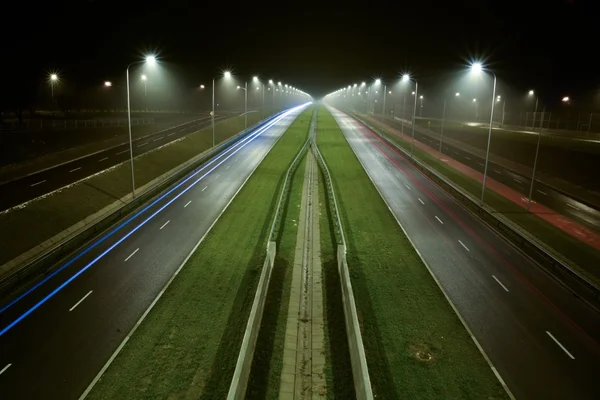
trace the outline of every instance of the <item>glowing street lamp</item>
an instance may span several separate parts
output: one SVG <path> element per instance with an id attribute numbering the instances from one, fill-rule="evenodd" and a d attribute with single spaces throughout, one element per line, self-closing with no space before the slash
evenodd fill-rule
<path id="1" fill-rule="evenodd" d="M 51 88 L 51 96 L 53 100 L 54 94 L 54 86 L 57 82 L 58 84 L 59 79 L 58 75 L 55 73 L 50 73 L 48 77 L 48 80 L 50 84 Z"/>
<path id="2" fill-rule="evenodd" d="M 439 151 L 440 159 L 442 154 L 443 134 L 444 126 L 446 111 L 446 107 L 447 99 L 444 99 L 443 111 L 443 115 L 442 120 L 440 138 Z M 458 93 L 457 91 L 454 96 L 457 97 L 461 96 L 460 95 L 459 91 Z"/>
<path id="3" fill-rule="evenodd" d="M 212 81 L 212 109 L 211 114 L 212 136 L 212 147 L 216 146 L 215 145 L 215 120 L 214 122 L 215 114 L 215 78 L 213 78 Z M 227 80 L 231 79 L 231 75 L 232 76 L 230 71 L 224 71 L 223 74 L 223 78 L 227 79 Z"/>
<path id="4" fill-rule="evenodd" d="M 494 76 L 493 85 L 492 100 L 490 118 L 490 122 L 489 126 L 487 147 L 486 152 L 486 156 L 484 168 L 484 173 L 482 185 L 481 204 L 484 202 L 485 188 L 487 176 L 488 163 L 489 159 L 489 153 L 491 141 L 492 125 L 493 121 L 494 109 L 496 94 L 496 87 L 497 79 L 495 73 L 492 71 L 488 71 Z M 471 64 L 470 69 L 471 73 L 476 74 L 481 74 L 484 70 L 483 65 L 479 62 L 475 62 Z"/>
<path id="5" fill-rule="evenodd" d="M 135 179 L 134 174 L 133 155 L 131 119 L 130 92 L 129 73 L 129 69 L 131 65 L 141 63 L 145 63 L 150 66 L 154 66 L 156 63 L 156 59 L 154 55 L 149 55 L 145 57 L 145 59 L 128 64 L 126 71 L 127 100 L 128 118 L 129 145 L 130 149 L 130 162 L 131 170 L 132 192 L 132 198 L 135 198 Z"/>
<path id="6" fill-rule="evenodd" d="M 411 153 L 411 157 L 413 157 L 413 154 L 415 135 L 414 136 L 415 129 L 416 109 L 418 93 L 418 82 L 414 79 L 415 85 L 415 91 L 411 92 L 414 96 L 414 101 L 412 121 L 412 132 Z M 405 83 L 409 83 L 412 79 L 413 80 L 409 74 L 406 73 L 402 75 L 401 81 Z"/>
<path id="7" fill-rule="evenodd" d="M 538 137 L 532 172 L 532 176 L 530 184 L 530 187 L 527 204 L 527 211 L 529 211 L 531 206 L 533 189 L 534 184 L 537 165 L 537 162 L 542 133 L 542 129 L 543 119 L 544 112 L 542 112 L 542 117 L 540 123 L 540 130 L 538 133 Z M 535 122 L 538 105 L 539 96 L 537 94 L 536 99 L 533 121 L 532 129 L 535 130 Z M 529 96 L 534 96 L 535 94 L 534 90 L 530 90 L 528 93 Z"/>
<path id="8" fill-rule="evenodd" d="M 202 84 L 198 87 L 203 90 L 204 88 L 205 90 L 205 85 Z"/>
<path id="9" fill-rule="evenodd" d="M 104 84 L 105 87 L 112 87 L 112 82 L 108 81 L 105 81 Z"/>
<path id="10" fill-rule="evenodd" d="M 563 97 L 561 101 L 564 103 L 568 103 L 570 100 L 571 99 L 567 96 Z"/>

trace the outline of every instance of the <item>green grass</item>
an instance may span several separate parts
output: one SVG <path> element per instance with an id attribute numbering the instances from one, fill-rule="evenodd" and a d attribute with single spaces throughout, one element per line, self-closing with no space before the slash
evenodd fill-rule
<path id="1" fill-rule="evenodd" d="M 485 202 L 498 213 L 503 215 L 549 247 L 565 257 L 572 262 L 571 266 L 588 278 L 597 285 L 600 285 L 600 252 L 592 247 L 565 232 L 534 214 L 528 212 L 523 208 L 490 189 L 486 187 Z M 465 175 L 421 149 L 414 146 L 414 156 L 440 174 L 444 176 L 465 190 L 477 199 L 481 196 L 481 182 Z M 410 151 L 410 143 L 388 131 L 380 124 L 372 120 L 377 127 L 380 133 L 406 150 Z"/>
<path id="2" fill-rule="evenodd" d="M 48 196 L 30 203 L 25 207 L 0 214 L 0 231 L 13 233 L 0 242 L 0 265 L 14 258 L 109 205 L 131 192 L 131 179 L 129 162 L 126 162 L 110 170 Z M 212 129 L 208 127 L 161 148 L 141 155 L 135 158 L 136 185 L 138 188 L 206 150 L 212 145 Z M 222 142 L 244 129 L 244 117 L 237 117 L 216 123 L 216 143 Z M 258 113 L 248 114 L 248 125 L 256 123 L 259 117 Z"/>
<path id="3" fill-rule="evenodd" d="M 179 274 L 88 396 L 89 399 L 139 399 L 158 398 L 181 399 L 222 399 L 226 397 L 258 280 L 266 253 L 266 241 L 276 203 L 277 194 L 288 166 L 304 141 L 311 110 L 302 113 L 263 161 Z"/>
<path id="4" fill-rule="evenodd" d="M 333 117 L 326 109 L 321 108 L 319 114 L 318 144 L 330 170 L 338 198 L 348 246 L 347 258 L 358 311 L 372 384 L 378 399 L 499 399 L 507 396 L 467 332 L 392 215 L 349 146 Z M 424 362 L 415 357 L 418 350 L 432 353 L 433 361 Z"/>
<path id="5" fill-rule="evenodd" d="M 306 155 L 298 165 L 292 177 L 288 194 L 284 201 L 282 219 L 279 236 L 276 240 L 276 256 L 257 345 L 250 378 L 247 399 L 278 399 L 279 395 L 280 381 L 283 364 L 283 350 L 288 313 L 296 241 L 302 194 L 304 169 L 306 164 Z"/>

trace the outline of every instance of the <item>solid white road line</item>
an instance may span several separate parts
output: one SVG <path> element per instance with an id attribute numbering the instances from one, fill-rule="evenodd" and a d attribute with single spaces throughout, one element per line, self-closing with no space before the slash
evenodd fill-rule
<path id="1" fill-rule="evenodd" d="M 170 136 L 175 134 L 177 132 L 173 132 L 168 134 L 165 136 Z"/>
<path id="2" fill-rule="evenodd" d="M 466 159 L 471 160 L 471 158 L 467 156 L 465 156 Z"/>
<path id="3" fill-rule="evenodd" d="M 47 181 L 45 180 L 38 182 L 30 185 L 30 187 L 33 187 L 43 183 Z"/>
<path id="4" fill-rule="evenodd" d="M 163 139 L 163 137 L 160 137 L 155 139 L 152 141 L 157 141 Z"/>
<path id="5" fill-rule="evenodd" d="M 81 167 L 79 167 L 74 169 L 73 169 L 68 172 L 74 172 L 81 169 Z"/>
<path id="6" fill-rule="evenodd" d="M 538 192 L 544 195 L 546 195 L 548 194 L 540 190 L 535 190 Z"/>
<path id="7" fill-rule="evenodd" d="M 468 247 L 460 240 L 457 241 L 468 251 L 470 251 Z"/>
<path id="8" fill-rule="evenodd" d="M 522 183 L 523 182 L 515 178 L 512 179 L 518 183 Z"/>
<path id="9" fill-rule="evenodd" d="M 93 291 L 91 290 L 83 297 L 74 305 L 69 309 L 69 312 L 73 311 L 76 307 L 84 301 Z"/>
<path id="10" fill-rule="evenodd" d="M 138 248 L 130 254 L 124 261 L 125 262 L 126 262 L 134 255 L 139 251 L 139 248 Z"/>
<path id="11" fill-rule="evenodd" d="M 101 159 L 97 162 L 100 162 L 108 159 L 108 157 L 106 157 Z"/>
<path id="12" fill-rule="evenodd" d="M 141 147 L 142 147 L 148 144 L 148 142 L 144 142 L 146 143 L 143 143 L 137 146 L 138 148 Z"/>
<path id="13" fill-rule="evenodd" d="M 187 202 L 184 206 L 184 208 L 188 206 L 192 201 L 191 200 Z"/>
<path id="14" fill-rule="evenodd" d="M 495 172 L 499 174 L 503 174 L 502 173 L 500 170 L 494 169 Z"/>
<path id="15" fill-rule="evenodd" d="M 410 188 L 407 184 L 403 185 L 409 190 L 410 190 Z"/>
<path id="16" fill-rule="evenodd" d="M 1 375 L 7 370 L 9 369 L 7 368 L 10 368 L 12 364 L 11 363 L 7 364 L 1 371 L 0 369 L 0 375 Z"/>
<path id="17" fill-rule="evenodd" d="M 129 149 L 116 153 L 116 155 L 119 155 L 124 153 L 129 152 Z"/>
<path id="18" fill-rule="evenodd" d="M 574 206 L 569 203 L 566 203 L 567 206 L 572 208 L 576 210 L 580 210 L 578 208 Z"/>
<path id="19" fill-rule="evenodd" d="M 162 230 L 166 225 L 170 223 L 170 220 L 167 221 L 161 226 L 159 230 Z"/>
<path id="20" fill-rule="evenodd" d="M 567 354 L 570 358 L 574 360 L 575 358 L 557 339 L 548 331 L 546 331 L 546 332 L 555 343 Z"/>
<path id="21" fill-rule="evenodd" d="M 208 186 L 206 186 L 201 190 L 202 192 L 206 190 Z"/>
<path id="22" fill-rule="evenodd" d="M 509 292 L 509 291 L 506 287 L 496 276 L 492 275 L 492 276 L 497 283 L 507 292 Z"/>
<path id="23" fill-rule="evenodd" d="M 424 205 L 425 203 L 419 198 L 418 197 L 419 202 Z"/>
<path id="24" fill-rule="evenodd" d="M 438 221 L 440 224 L 444 224 L 442 220 L 437 216 L 434 217 L 438 220 Z"/>

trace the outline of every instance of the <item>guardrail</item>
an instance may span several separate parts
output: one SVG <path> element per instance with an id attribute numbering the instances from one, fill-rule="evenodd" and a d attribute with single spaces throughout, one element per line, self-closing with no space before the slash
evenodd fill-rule
<path id="1" fill-rule="evenodd" d="M 315 141 L 312 141 L 311 146 L 316 156 L 317 160 L 323 169 L 326 181 L 327 190 L 327 194 L 333 207 L 334 221 L 336 235 L 336 239 L 338 243 L 337 251 L 338 271 L 342 293 L 343 306 L 345 319 L 346 333 L 348 341 L 351 364 L 356 397 L 359 400 L 370 400 L 374 399 L 368 369 L 362 336 L 358 319 L 355 301 L 346 258 L 346 245 L 344 233 L 334 189 L 329 170 L 324 159 L 321 154 Z"/>
<path id="2" fill-rule="evenodd" d="M 46 251 L 29 260 L 12 273 L 0 278 L 0 300 L 3 294 L 7 294 L 17 284 L 31 278 L 36 274 L 49 273 L 55 265 L 96 236 L 109 228 L 124 217 L 159 195 L 168 188 L 195 170 L 231 145 L 285 112 L 284 110 L 256 124 L 206 152 L 204 156 L 194 162 L 179 169 L 142 193 L 138 193 L 136 198 L 124 204 L 116 210 L 71 236 L 51 247 Z"/>
<path id="3" fill-rule="evenodd" d="M 249 378 L 257 340 L 260 328 L 270 280 L 274 266 L 274 261 L 276 253 L 276 242 L 281 224 L 283 199 L 289 194 L 290 188 L 290 177 L 295 173 L 296 169 L 310 142 L 314 131 L 314 127 L 316 119 L 316 111 L 315 109 L 309 132 L 309 136 L 289 167 L 286 173 L 276 209 L 274 219 L 269 232 L 266 258 L 262 270 L 250 313 L 229 391 L 227 398 L 229 400 L 240 400 L 245 398 Z"/>
<path id="4" fill-rule="evenodd" d="M 387 135 L 355 115 L 352 116 L 370 129 L 389 144 L 400 151 L 405 155 L 405 159 L 453 197 L 466 208 L 475 214 L 488 225 L 520 249 L 528 256 L 562 282 L 577 296 L 582 297 L 595 307 L 600 309 L 600 288 L 578 272 L 569 267 L 570 261 L 563 256 L 555 253 L 545 245 L 533 237 L 527 232 L 486 204 L 481 205 L 477 199 L 439 173 L 431 169 L 417 158 L 411 157 L 409 153 L 387 137 Z"/>

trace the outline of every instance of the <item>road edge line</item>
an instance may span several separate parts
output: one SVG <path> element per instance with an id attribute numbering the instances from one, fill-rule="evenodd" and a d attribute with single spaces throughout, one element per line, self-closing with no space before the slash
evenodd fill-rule
<path id="1" fill-rule="evenodd" d="M 78 399 L 84 400 L 124 347 L 131 337 L 142 323 L 146 317 L 154 307 L 188 261 L 213 228 L 244 186 L 274 147 L 278 142 L 285 132 L 285 130 L 277 139 L 264 155 L 259 162 L 240 186 L 213 222 L 205 233 L 196 244 L 166 284 L 132 328 L 127 335 L 92 381 Z"/>
<path id="2" fill-rule="evenodd" d="M 514 396 L 480 344 L 456 307 L 426 261 L 410 237 L 407 232 L 391 209 L 389 204 L 373 180 L 373 179 L 358 156 L 338 123 L 338 127 L 342 133 L 348 145 L 351 149 L 372 183 L 394 218 L 411 244 L 413 248 L 427 269 L 429 273 L 446 299 L 480 352 L 488 364 L 497 379 L 511 400 L 516 400 Z M 353 119 L 357 119 L 350 115 L 337 109 L 335 110 Z"/>

